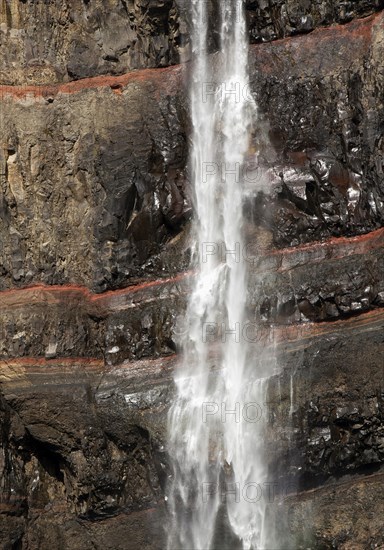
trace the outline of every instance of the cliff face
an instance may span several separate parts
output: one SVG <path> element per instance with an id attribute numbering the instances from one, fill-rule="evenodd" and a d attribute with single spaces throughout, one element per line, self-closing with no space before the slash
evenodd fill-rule
<path id="1" fill-rule="evenodd" d="M 55 0 L 39 1 L 1 0 L 1 43 L 4 54 L 0 63 L 0 79 L 5 84 L 42 84 L 80 79 L 101 74 L 121 74 L 133 69 L 140 69 L 150 67 L 164 67 L 178 62 L 178 46 L 182 40 L 178 18 L 178 10 L 175 2 L 170 0 L 98 0 L 94 2 L 85 0 L 66 0 L 60 3 Z"/>
<path id="2" fill-rule="evenodd" d="M 301 0 L 246 0 L 246 5 L 251 41 L 268 41 L 298 34 L 310 32 L 316 28 L 338 23 L 344 24 L 356 18 L 365 17 L 384 7 L 382 0 L 366 0 L 348 1 L 317 0 L 313 1 Z"/>
<path id="3" fill-rule="evenodd" d="M 169 468 L 165 445 L 165 419 L 173 391 L 172 372 L 177 366 L 177 316 L 182 312 L 192 273 L 188 273 L 189 221 L 192 215 L 191 192 L 187 176 L 188 104 L 186 93 L 187 70 L 176 64 L 180 56 L 189 57 L 184 2 L 41 2 L 1 1 L 0 130 L 0 282 L 1 314 L 0 337 L 0 480 L 1 486 L 0 541 L 4 549 L 164 548 L 165 522 L 164 490 Z M 250 167 L 258 153 L 262 168 L 247 183 L 246 207 L 249 274 L 249 320 L 261 322 L 260 340 L 275 342 L 278 367 L 269 385 L 267 429 L 271 477 L 296 489 L 271 503 L 271 519 L 278 508 L 277 526 L 284 548 L 374 548 L 384 544 L 381 520 L 384 447 L 383 372 L 384 239 L 383 134 L 384 21 L 381 2 L 247 2 L 251 42 L 250 58 L 252 92 L 257 96 L 262 119 L 249 152 Z"/>

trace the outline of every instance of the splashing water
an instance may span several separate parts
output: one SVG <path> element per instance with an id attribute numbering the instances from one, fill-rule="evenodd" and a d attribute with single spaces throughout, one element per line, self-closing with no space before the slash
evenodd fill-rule
<path id="1" fill-rule="evenodd" d="M 262 448 L 262 423 L 260 419 L 265 399 L 266 381 L 260 374 L 261 350 L 250 346 L 245 335 L 246 319 L 246 263 L 242 257 L 243 245 L 242 180 L 253 127 L 257 112 L 256 105 L 249 93 L 248 62 L 248 43 L 242 0 L 219 0 L 221 52 L 214 56 L 207 55 L 209 17 L 206 0 L 191 0 L 192 22 L 191 116 L 192 120 L 191 172 L 195 195 L 195 233 L 199 259 L 199 270 L 189 297 L 185 320 L 185 331 L 182 339 L 183 363 L 175 375 L 176 393 L 168 418 L 169 453 L 173 464 L 173 474 L 169 489 L 168 503 L 171 517 L 168 539 L 168 550 L 210 550 L 216 544 L 224 550 L 226 546 L 218 525 L 222 516 L 231 530 L 231 550 L 234 542 L 245 550 L 265 548 L 265 501 L 259 493 L 266 479 Z M 211 337 L 214 332 L 218 336 L 213 347 Z"/>

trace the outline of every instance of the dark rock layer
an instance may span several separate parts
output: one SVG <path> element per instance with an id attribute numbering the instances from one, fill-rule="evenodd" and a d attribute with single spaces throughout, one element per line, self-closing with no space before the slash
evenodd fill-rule
<path id="1" fill-rule="evenodd" d="M 180 316 L 185 307 L 186 298 L 193 276 L 193 272 L 186 272 L 169 279 L 161 279 L 101 294 L 92 294 L 85 287 L 67 286 L 35 286 L 25 289 L 3 291 L 0 295 L 2 310 L 0 329 L 0 358 L 37 357 L 103 357 L 110 366 L 124 361 L 172 355 L 179 344 Z M 249 338 L 256 342 L 263 339 L 271 324 L 288 326 L 292 323 L 311 321 L 334 321 L 384 306 L 384 284 L 382 279 L 384 256 L 383 251 L 384 231 L 380 230 L 374 233 L 350 239 L 341 239 L 268 253 L 249 259 L 248 310 Z M 223 337 L 217 326 L 206 336 L 213 343 Z M 254 331 L 258 323 L 263 329 Z"/>
<path id="2" fill-rule="evenodd" d="M 246 0 L 246 7 L 251 41 L 268 41 L 297 34 L 307 33 L 320 26 L 326 26 L 336 23 L 344 24 L 355 18 L 367 16 L 384 7 L 383 0 L 333 1 L 326 1 L 318 0 L 314 1 L 300 0 Z"/>
<path id="3" fill-rule="evenodd" d="M 383 222 L 383 104 L 378 95 L 383 76 L 383 69 L 381 65 L 383 41 L 383 21 L 381 13 L 377 18 L 353 22 L 349 25 L 314 31 L 305 38 L 280 41 L 255 50 L 251 73 L 260 108 L 268 120 L 269 136 L 277 154 L 272 160 L 274 171 L 279 173 L 280 180 L 276 185 L 277 200 L 265 200 L 267 211 L 271 208 L 270 223 L 275 243 L 290 244 L 327 235 L 350 234 L 381 226 Z M 267 226 L 268 220 L 259 205 L 258 212 Z M 257 76 L 261 73 L 265 75 L 262 80 Z"/>

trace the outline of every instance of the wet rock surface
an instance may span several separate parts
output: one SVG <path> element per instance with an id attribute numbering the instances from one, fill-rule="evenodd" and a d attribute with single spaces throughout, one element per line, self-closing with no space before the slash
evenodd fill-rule
<path id="1" fill-rule="evenodd" d="M 179 349 L 181 326 L 180 322 L 194 273 L 186 272 L 172 278 L 146 282 L 107 293 L 93 294 L 84 287 L 39 285 L 24 289 L 1 292 L 2 312 L 0 328 L 0 358 L 37 357 L 54 358 L 85 357 L 103 358 L 107 365 L 117 365 L 124 361 L 169 356 Z M 336 239 L 331 242 L 266 253 L 248 257 L 248 316 L 244 329 L 254 344 L 262 341 L 272 325 L 286 327 L 292 324 L 344 319 L 373 310 L 381 311 L 384 301 L 384 288 L 382 279 L 384 230 L 354 239 Z M 212 344 L 223 339 L 216 325 L 205 335 Z"/>
<path id="2" fill-rule="evenodd" d="M 281 479 L 297 491 L 321 485 L 332 476 L 334 480 L 350 472 L 372 472 L 381 469 L 383 461 L 382 434 L 384 427 L 382 383 L 384 373 L 382 332 L 383 324 L 382 314 L 374 314 L 367 317 L 358 317 L 345 324 L 337 322 L 328 327 L 328 332 L 315 341 L 304 343 L 299 340 L 288 342 L 283 354 L 278 356 L 278 362 L 284 371 L 272 379 L 269 387 L 266 425 L 270 438 L 271 471 L 280 472 Z"/>
<path id="3" fill-rule="evenodd" d="M 252 65 L 251 76 L 260 107 L 268 122 L 268 134 L 277 156 L 271 158 L 272 170 L 261 172 L 255 186 L 258 190 L 254 206 L 249 205 L 249 216 L 255 218 L 273 233 L 274 242 L 278 245 L 289 245 L 330 235 L 347 235 L 371 230 L 383 224 L 382 153 L 383 105 L 376 99 L 377 85 L 382 80 L 381 51 L 383 44 L 383 23 L 381 15 L 373 19 L 353 22 L 346 26 L 318 31 L 300 39 L 284 40 L 252 50 Z M 354 46 L 353 53 L 344 41 L 346 31 Z M 270 184 L 273 193 L 263 201 L 263 194 Z M 266 147 L 265 160 L 267 166 L 270 149 Z"/>
<path id="4" fill-rule="evenodd" d="M 382 0 L 336 1 L 323 1 L 319 0 L 314 2 L 303 0 L 246 0 L 246 8 L 251 42 L 268 41 L 298 34 L 311 32 L 316 27 L 330 25 L 336 23 L 346 23 L 355 18 L 367 16 L 384 7 Z"/>

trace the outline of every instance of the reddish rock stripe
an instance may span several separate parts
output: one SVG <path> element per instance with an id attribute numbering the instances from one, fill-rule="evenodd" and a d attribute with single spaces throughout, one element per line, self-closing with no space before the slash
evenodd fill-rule
<path id="1" fill-rule="evenodd" d="M 307 250 L 318 249 L 322 249 L 335 246 L 340 247 L 343 245 L 350 247 L 354 247 L 358 248 L 362 246 L 366 247 L 368 244 L 368 249 L 384 246 L 384 228 L 380 228 L 372 232 L 350 237 L 332 237 L 324 241 L 314 241 L 310 243 L 306 243 L 299 246 L 273 250 L 270 254 L 273 255 L 290 255 L 296 252 L 304 252 Z M 367 251 L 365 247 L 363 251 Z"/>
<path id="2" fill-rule="evenodd" d="M 329 26 L 319 26 L 314 28 L 311 32 L 294 36 L 289 36 L 261 44 L 255 44 L 251 45 L 251 48 L 256 48 L 260 46 L 266 47 L 275 45 L 277 46 L 292 43 L 296 43 L 301 40 L 308 41 L 313 41 L 319 45 L 319 39 L 333 39 L 336 32 L 337 36 L 364 35 L 370 35 L 370 27 L 382 19 L 384 12 L 381 10 L 366 17 L 356 18 L 347 23 L 342 24 L 336 23 Z"/>
<path id="3" fill-rule="evenodd" d="M 104 360 L 102 359 L 91 357 L 60 357 L 52 359 L 47 359 L 43 357 L 38 357 L 24 356 L 26 357 L 9 358 L 0 360 L 0 367 L 7 366 L 25 366 L 27 367 L 34 366 L 38 368 L 43 367 L 57 368 L 69 366 L 94 367 L 104 366 Z M 125 369 L 130 368 L 133 366 L 161 366 L 164 362 L 166 363 L 174 360 L 178 356 L 175 354 L 172 355 L 149 359 L 144 359 L 131 362 L 127 361 L 117 366 L 111 367 L 107 367 L 110 372 L 117 369 Z"/>
<path id="4" fill-rule="evenodd" d="M 36 372 L 41 372 L 41 369 L 57 370 L 56 369 L 79 367 L 92 370 L 97 368 L 106 366 L 108 372 L 114 372 L 117 370 L 125 370 L 135 368 L 143 369 L 144 368 L 162 368 L 163 366 L 173 362 L 177 358 L 176 354 L 157 358 L 140 360 L 132 362 L 127 361 L 117 366 L 111 367 L 105 365 L 104 360 L 102 359 L 90 357 L 60 357 L 52 359 L 47 359 L 43 357 L 33 357 L 29 356 L 13 358 L 9 358 L 0 360 L 0 369 L 7 367 L 11 368 L 16 367 L 31 369 L 36 368 Z"/>
<path id="5" fill-rule="evenodd" d="M 372 328 L 376 325 L 384 327 L 384 308 L 379 308 L 363 313 L 344 319 L 340 319 L 332 321 L 300 323 L 290 325 L 274 327 L 277 342 L 297 342 L 305 344 L 306 340 L 327 335 L 328 334 L 334 334 L 340 331 L 345 332 L 349 330 L 354 330 L 363 328 L 364 326 Z"/>
<path id="6" fill-rule="evenodd" d="M 336 44 L 344 42 L 344 48 L 348 51 L 353 42 L 353 49 L 368 48 L 372 29 L 375 24 L 381 24 L 383 20 L 383 11 L 369 17 L 361 19 L 356 19 L 344 25 L 333 25 L 329 27 L 319 27 L 308 34 L 285 38 L 270 42 L 251 46 L 251 52 L 263 71 L 270 72 L 276 63 L 279 52 L 287 50 L 292 59 L 288 59 L 290 63 L 294 58 L 297 63 L 305 55 L 308 60 L 308 50 L 313 49 L 314 55 L 321 65 L 326 48 L 332 48 L 333 59 L 337 59 L 341 54 Z M 18 86 L 0 85 L 0 98 L 11 97 L 19 100 L 29 98 L 52 98 L 60 94 L 75 94 L 89 89 L 110 88 L 119 95 L 123 88 L 132 83 L 139 82 L 152 82 L 155 86 L 165 90 L 170 94 L 175 94 L 179 86 L 183 68 L 182 64 L 166 68 L 146 69 L 134 71 L 118 76 L 102 75 L 64 83 L 59 83 L 48 85 L 26 85 Z M 287 62 L 287 58 L 283 55 L 283 63 Z"/>
<path id="7" fill-rule="evenodd" d="M 66 357 L 51 359 L 47 359 L 43 357 L 18 357 L 16 358 L 12 358 L 0 360 L 0 367 L 10 366 L 31 367 L 29 366 L 44 367 L 67 367 L 81 366 L 96 367 L 103 366 L 104 362 L 102 359 L 89 357 Z"/>
<path id="8" fill-rule="evenodd" d="M 384 12 L 382 11 L 369 17 L 361 19 L 356 19 L 344 25 L 339 24 L 328 27 L 319 27 L 308 34 L 289 37 L 266 43 L 251 46 L 251 55 L 257 69 L 269 75 L 285 69 L 288 63 L 290 75 L 304 74 L 308 73 L 318 75 L 333 70 L 338 66 L 351 63 L 350 47 L 353 47 L 355 59 L 368 54 L 372 40 L 372 33 L 376 25 L 383 25 Z M 310 58 L 311 64 L 307 63 Z"/>
<path id="9" fill-rule="evenodd" d="M 0 85 L 0 98 L 11 97 L 16 99 L 37 98 L 45 98 L 56 97 L 59 93 L 66 94 L 74 94 L 86 90 L 104 88 L 109 88 L 118 93 L 125 87 L 132 83 L 151 82 L 157 87 L 166 87 L 170 93 L 176 93 L 178 82 L 182 72 L 182 65 L 172 66 L 172 67 L 153 69 L 146 69 L 134 71 L 118 76 L 97 76 L 69 82 L 49 85 L 24 85 L 20 86 Z"/>
<path id="10" fill-rule="evenodd" d="M 344 333 L 355 330 L 362 331 L 366 327 L 368 331 L 376 327 L 384 329 L 384 308 L 378 308 L 367 312 L 359 314 L 353 317 L 331 321 L 298 323 L 287 325 L 260 325 L 260 329 L 255 337 L 255 344 L 260 343 L 263 347 L 285 345 L 285 352 L 296 351 L 307 346 L 309 340 L 311 340 L 340 332 Z M 279 350 L 277 346 L 276 350 L 277 354 Z"/>
<path id="11" fill-rule="evenodd" d="M 333 40 L 336 33 L 339 36 L 346 36 L 350 37 L 365 36 L 370 37 L 370 32 L 373 25 L 382 22 L 384 12 L 382 10 L 369 16 L 360 18 L 356 18 L 349 22 L 344 24 L 333 24 L 329 26 L 319 26 L 309 33 L 295 36 L 290 36 L 261 44 L 257 44 L 251 45 L 251 48 L 255 48 L 259 46 L 269 47 L 285 45 L 286 44 L 297 44 L 301 41 L 313 42 L 319 45 L 319 40 Z"/>
<path id="12" fill-rule="evenodd" d="M 170 283 L 176 283 L 182 280 L 193 272 L 185 272 L 177 275 L 173 277 L 144 282 L 122 289 L 107 291 L 102 294 L 93 294 L 89 291 L 91 301 L 95 302 L 102 301 L 111 297 L 116 296 L 136 293 L 142 290 L 146 290 L 146 289 L 164 286 Z"/>
<path id="13" fill-rule="evenodd" d="M 1 307 L 15 307 L 40 303 L 49 304 L 59 304 L 63 302 L 72 302 L 70 303 L 83 302 L 108 307 L 113 299 L 118 299 L 134 296 L 151 289 L 160 289 L 169 285 L 177 283 L 188 277 L 191 272 L 185 272 L 173 277 L 143 282 L 139 284 L 116 290 L 108 291 L 102 294 L 94 294 L 88 288 L 78 285 L 47 285 L 41 284 L 24 287 L 5 290 L 0 292 Z"/>
<path id="14" fill-rule="evenodd" d="M 22 387 L 23 388 L 28 387 L 33 382 L 25 380 L 27 376 L 36 376 L 53 377 L 54 384 L 61 384 L 58 375 L 71 376 L 69 383 L 81 383 L 87 375 L 92 374 L 98 376 L 102 375 L 105 371 L 104 361 L 101 359 L 87 357 L 59 358 L 52 360 L 48 360 L 43 357 L 19 357 L 0 360 L 0 385 L 4 387 L 11 383 L 12 388 Z M 75 375 L 75 380 L 71 377 Z"/>
<path id="15" fill-rule="evenodd" d="M 372 232 L 361 235 L 350 237 L 334 237 L 322 242 L 316 241 L 311 243 L 307 243 L 296 247 L 274 250 L 266 254 L 266 258 L 278 258 L 277 263 L 277 268 L 281 271 L 289 270 L 295 267 L 328 259 L 340 259 L 348 256 L 365 254 L 370 251 L 377 249 L 384 248 L 384 227 Z"/>

